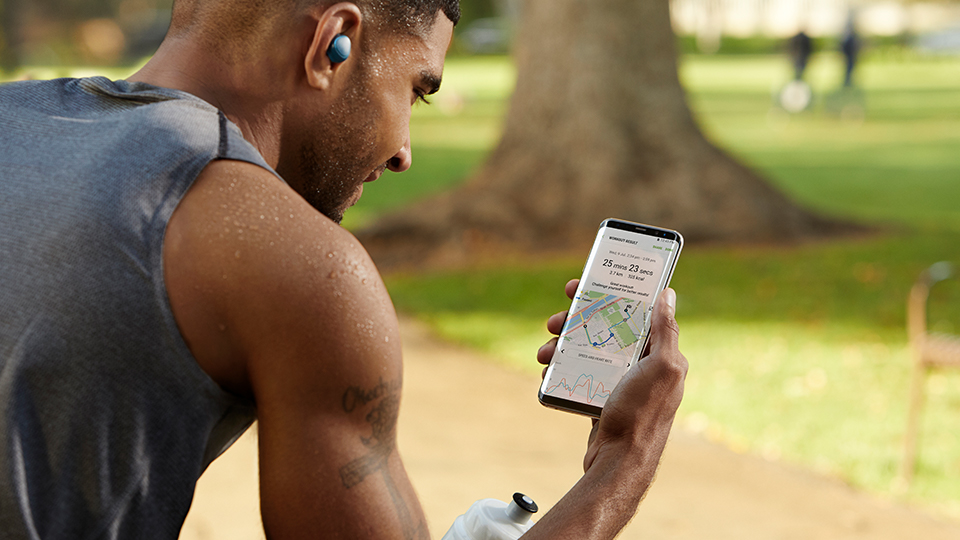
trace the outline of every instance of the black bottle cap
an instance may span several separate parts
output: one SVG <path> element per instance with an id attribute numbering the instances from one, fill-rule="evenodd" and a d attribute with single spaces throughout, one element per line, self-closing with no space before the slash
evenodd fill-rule
<path id="1" fill-rule="evenodd" d="M 531 497 L 518 492 L 513 495 L 513 500 L 519 507 L 528 512 L 532 514 L 538 512 L 538 507 Z"/>

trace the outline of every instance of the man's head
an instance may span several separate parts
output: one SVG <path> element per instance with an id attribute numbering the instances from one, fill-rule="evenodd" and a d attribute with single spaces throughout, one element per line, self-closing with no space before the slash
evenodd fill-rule
<path id="1" fill-rule="evenodd" d="M 277 132 L 264 136 L 277 138 L 277 170 L 309 203 L 335 221 L 358 199 L 364 182 L 374 180 L 387 168 L 400 172 L 410 167 L 409 114 L 414 101 L 438 90 L 445 55 L 455 23 L 459 20 L 459 0 L 359 0 L 336 3 L 330 0 L 176 0 L 168 41 L 186 39 L 202 45 L 202 50 L 223 68 L 218 80 L 225 80 L 249 102 L 257 100 L 277 118 L 255 119 L 254 123 L 272 120 Z M 325 54 L 334 38 L 342 34 L 350 38 L 354 50 L 345 62 L 333 63 Z M 251 78 L 250 66 L 257 66 Z"/>

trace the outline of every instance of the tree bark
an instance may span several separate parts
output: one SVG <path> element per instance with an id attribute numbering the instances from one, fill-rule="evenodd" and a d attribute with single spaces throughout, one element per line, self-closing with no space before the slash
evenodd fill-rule
<path id="1" fill-rule="evenodd" d="M 776 241 L 799 239 L 836 231 L 841 227 L 798 207 L 753 172 L 705 140 L 691 113 L 677 74 L 677 55 L 667 0 L 525 0 L 515 49 L 518 78 L 501 141 L 475 176 L 458 189 L 380 219 L 373 227 L 358 234 L 379 264 L 389 266 L 427 259 L 458 259 L 489 246 L 510 246 L 519 250 L 579 248 L 591 241 L 602 218 L 614 217 L 674 228 L 690 240 Z"/>

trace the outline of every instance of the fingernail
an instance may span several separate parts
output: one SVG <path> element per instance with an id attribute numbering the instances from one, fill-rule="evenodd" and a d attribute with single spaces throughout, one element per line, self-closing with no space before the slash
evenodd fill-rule
<path id="1" fill-rule="evenodd" d="M 664 300 L 668 306 L 675 310 L 676 308 L 676 293 L 672 288 L 668 288 L 663 291 L 662 295 L 664 296 Z"/>

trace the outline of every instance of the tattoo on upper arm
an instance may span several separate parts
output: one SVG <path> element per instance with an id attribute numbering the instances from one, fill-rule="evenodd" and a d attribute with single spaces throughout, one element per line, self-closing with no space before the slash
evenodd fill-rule
<path id="1" fill-rule="evenodd" d="M 386 468 L 386 461 L 395 448 L 395 430 L 397 417 L 399 409 L 399 398 L 395 395 L 390 395 L 382 399 L 366 416 L 366 420 L 371 426 L 373 434 L 369 437 L 361 437 L 361 442 L 370 450 L 368 454 L 355 459 L 344 466 L 340 469 L 341 478 L 345 487 L 351 488 L 360 483 L 368 476 Z"/>
<path id="2" fill-rule="evenodd" d="M 364 411 L 371 402 L 376 402 L 365 416 L 365 420 L 371 426 L 371 436 L 359 438 L 363 445 L 369 449 L 368 453 L 349 462 L 340 468 L 339 473 L 343 484 L 348 490 L 361 483 L 372 474 L 381 473 L 387 489 L 396 510 L 405 538 L 412 540 L 430 538 L 426 526 L 422 520 L 417 524 L 412 523 L 413 517 L 389 470 L 388 459 L 396 449 L 396 427 L 399 411 L 401 380 L 386 382 L 381 378 L 377 385 L 367 390 L 356 387 L 349 387 L 343 395 L 342 402 L 344 412 L 349 414 L 360 409 Z"/>

